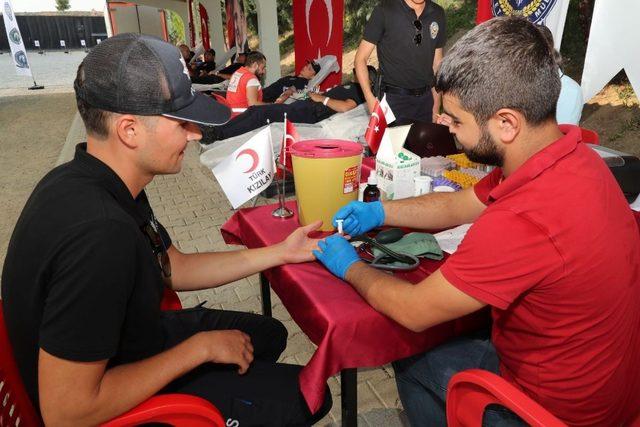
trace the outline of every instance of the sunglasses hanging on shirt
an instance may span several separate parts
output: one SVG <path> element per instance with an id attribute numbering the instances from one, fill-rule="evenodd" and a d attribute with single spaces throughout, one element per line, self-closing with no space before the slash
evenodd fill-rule
<path id="1" fill-rule="evenodd" d="M 417 19 L 413 21 L 413 25 L 416 31 L 416 32 L 413 39 L 416 46 L 420 45 L 422 41 L 422 25 L 421 20 Z"/>
<path id="2" fill-rule="evenodd" d="M 142 226 L 141 229 L 143 233 L 148 239 L 151 244 L 153 252 L 157 259 L 161 271 L 164 277 L 167 278 L 171 277 L 171 267 L 169 255 L 168 255 L 166 246 L 159 231 L 156 219 L 152 216 L 149 222 Z"/>

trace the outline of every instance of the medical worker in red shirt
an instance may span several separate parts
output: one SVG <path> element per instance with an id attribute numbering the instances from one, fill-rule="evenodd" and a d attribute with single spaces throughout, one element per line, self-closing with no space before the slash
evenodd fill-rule
<path id="1" fill-rule="evenodd" d="M 434 193 L 406 200 L 367 203 L 353 202 L 338 210 L 333 220 L 342 219 L 345 232 L 354 236 L 382 225 L 401 226 L 419 229 L 443 229 L 466 223 L 473 223 L 457 251 L 432 275 L 414 285 L 365 265 L 345 238 L 337 234 L 320 242 L 316 257 L 333 273 L 349 282 L 373 308 L 415 332 L 490 306 L 493 319 L 491 335 L 464 337 L 394 364 L 399 393 L 412 425 L 444 425 L 447 381 L 458 371 L 477 367 L 498 373 L 569 425 L 625 425 L 640 411 L 640 233 L 626 199 L 606 165 L 594 151 L 582 142 L 578 126 L 558 126 L 554 116 L 561 83 L 552 48 L 537 27 L 523 18 L 503 17 L 484 22 L 463 36 L 445 56 L 436 79 L 436 88 L 443 96 L 444 111 L 453 119 L 450 129 L 471 160 L 498 167 L 474 187 L 455 193 Z M 485 425 L 519 425 L 523 421 L 503 407 L 485 412 Z"/>
<path id="2" fill-rule="evenodd" d="M 257 51 L 251 51 L 246 57 L 244 65 L 234 72 L 230 79 L 226 95 L 227 100 L 234 113 L 240 113 L 246 110 L 249 106 L 266 104 L 262 100 L 262 86 L 260 81 L 266 72 L 266 57 L 261 53 Z"/>

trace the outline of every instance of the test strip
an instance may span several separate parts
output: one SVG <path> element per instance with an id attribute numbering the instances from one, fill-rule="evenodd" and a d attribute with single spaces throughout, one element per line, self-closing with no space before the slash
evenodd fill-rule
<path id="1" fill-rule="evenodd" d="M 338 234 L 343 234 L 343 219 L 338 219 L 336 220 L 337 226 Z"/>

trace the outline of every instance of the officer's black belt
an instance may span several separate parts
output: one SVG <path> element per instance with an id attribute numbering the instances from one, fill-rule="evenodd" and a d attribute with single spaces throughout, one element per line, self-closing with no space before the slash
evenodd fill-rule
<path id="1" fill-rule="evenodd" d="M 383 82 L 381 86 L 382 92 L 391 94 L 395 95 L 414 96 L 421 96 L 425 94 L 431 88 L 427 86 L 419 88 L 409 89 L 399 87 L 387 84 Z"/>

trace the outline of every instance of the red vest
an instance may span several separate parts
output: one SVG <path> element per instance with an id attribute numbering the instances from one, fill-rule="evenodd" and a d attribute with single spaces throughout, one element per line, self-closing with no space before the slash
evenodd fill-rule
<path id="1" fill-rule="evenodd" d="M 231 107 L 234 112 L 241 112 L 248 108 L 249 106 L 247 98 L 247 84 L 253 79 L 258 80 L 256 76 L 247 69 L 246 67 L 242 66 L 232 75 L 226 95 L 226 98 Z M 258 87 L 258 101 L 262 101 L 262 89 L 260 85 Z"/>

